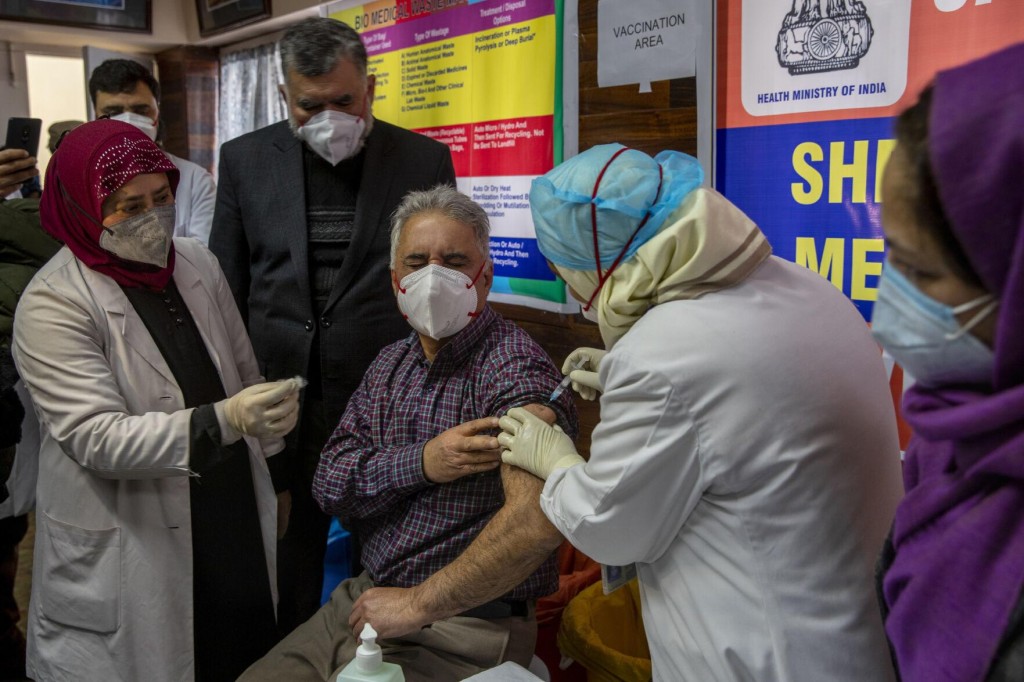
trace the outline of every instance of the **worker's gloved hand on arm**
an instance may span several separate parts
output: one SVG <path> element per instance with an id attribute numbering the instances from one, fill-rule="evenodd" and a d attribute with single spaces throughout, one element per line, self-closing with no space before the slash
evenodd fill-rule
<path id="1" fill-rule="evenodd" d="M 545 480 L 555 470 L 585 463 L 584 459 L 578 454 L 571 438 L 558 426 L 550 425 L 524 408 L 513 408 L 498 421 L 503 431 L 498 437 L 499 444 L 505 449 L 502 454 L 503 462 L 520 467 Z"/>
<path id="2" fill-rule="evenodd" d="M 572 380 L 572 387 L 584 400 L 595 400 L 603 389 L 598 376 L 598 371 L 602 358 L 606 355 L 607 351 L 586 347 L 582 347 L 575 350 L 567 357 L 562 366 L 562 372 Z"/>
<path id="3" fill-rule="evenodd" d="M 261 439 L 284 437 L 296 426 L 299 410 L 299 390 L 302 384 L 296 379 L 286 379 L 280 381 L 263 383 L 250 386 L 240 391 L 233 396 L 215 404 L 215 408 L 230 428 L 241 434 Z"/>

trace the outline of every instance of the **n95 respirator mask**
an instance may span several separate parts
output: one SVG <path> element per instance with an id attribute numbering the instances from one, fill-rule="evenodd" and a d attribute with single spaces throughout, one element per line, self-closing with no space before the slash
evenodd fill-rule
<path id="1" fill-rule="evenodd" d="M 475 284 L 486 265 L 486 261 L 472 280 L 462 272 L 433 264 L 428 265 L 406 276 L 399 282 L 397 296 L 399 308 L 412 327 L 419 333 L 434 339 L 442 339 L 456 334 L 467 326 L 476 315 L 478 300 Z"/>

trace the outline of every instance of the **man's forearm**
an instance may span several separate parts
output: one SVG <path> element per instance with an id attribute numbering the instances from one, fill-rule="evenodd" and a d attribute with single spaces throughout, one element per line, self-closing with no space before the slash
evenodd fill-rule
<path id="1" fill-rule="evenodd" d="M 434 484 L 424 479 L 420 462 L 422 444 L 382 448 L 353 437 L 341 439 L 333 437 L 324 450 L 313 483 L 313 497 L 326 513 L 348 518 L 367 519 L 387 514 L 414 494 Z"/>
<path id="2" fill-rule="evenodd" d="M 421 609 L 430 616 L 430 622 L 450 617 L 505 595 L 531 575 L 561 544 L 562 537 L 540 510 L 539 501 L 544 482 L 519 468 L 502 465 L 502 479 L 505 490 L 506 502 L 471 544 L 456 560 L 414 589 Z"/>

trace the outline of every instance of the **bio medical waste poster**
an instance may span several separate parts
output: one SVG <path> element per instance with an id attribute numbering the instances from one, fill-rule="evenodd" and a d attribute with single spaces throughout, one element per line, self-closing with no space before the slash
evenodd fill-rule
<path id="1" fill-rule="evenodd" d="M 379 118 L 436 139 L 450 146 L 460 189 L 488 210 L 492 228 L 490 247 L 495 270 L 492 298 L 554 310 L 567 310 L 565 285 L 551 273 L 537 247 L 529 200 L 530 182 L 561 161 L 562 141 L 561 100 L 561 0 L 384 0 L 368 3 L 337 2 L 329 6 L 326 13 L 359 31 L 367 48 L 369 72 L 376 75 L 374 114 Z"/>
<path id="2" fill-rule="evenodd" d="M 1024 2 L 1013 0 L 718 0 L 716 188 L 744 210 L 766 233 L 775 254 L 817 271 L 852 300 L 866 320 L 870 320 L 885 252 L 880 219 L 882 173 L 894 146 L 893 117 L 912 103 L 937 72 L 1024 40 Z M 891 381 L 897 405 L 902 388 L 902 374 L 896 370 Z"/>

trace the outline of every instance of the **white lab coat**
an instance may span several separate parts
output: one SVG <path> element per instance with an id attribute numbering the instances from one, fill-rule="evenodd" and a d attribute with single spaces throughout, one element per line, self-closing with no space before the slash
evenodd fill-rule
<path id="1" fill-rule="evenodd" d="M 873 586 L 873 567 L 902 491 L 896 422 L 880 353 L 854 306 L 817 274 L 772 256 L 740 285 L 693 300 L 668 302 L 650 309 L 601 361 L 601 420 L 593 434 L 590 462 L 554 473 L 545 484 L 541 507 L 572 544 L 600 562 L 615 565 L 637 562 L 644 623 L 651 650 L 655 681 L 882 682 L 894 679 Z"/>
<path id="2" fill-rule="evenodd" d="M 192 680 L 194 672 L 191 517 L 189 485 L 190 409 L 185 409 L 182 393 L 147 328 L 118 285 L 111 278 L 85 267 L 65 246 L 36 275 L 21 298 L 16 312 L 13 350 L 18 369 L 35 403 L 41 438 L 36 506 L 36 534 L 28 632 L 28 673 L 36 680 Z M 252 348 L 229 288 L 213 254 L 194 239 L 176 239 L 175 282 L 194 319 L 229 396 L 261 379 Z M 276 605 L 276 499 L 264 456 L 282 449 L 282 440 L 261 442 L 246 437 L 272 595 Z"/>
<path id="3" fill-rule="evenodd" d="M 179 184 L 175 193 L 176 221 L 174 237 L 194 237 L 205 244 L 209 243 L 216 200 L 216 186 L 212 175 L 202 167 L 188 160 L 176 156 L 165 151 L 165 153 L 180 172 Z"/>

